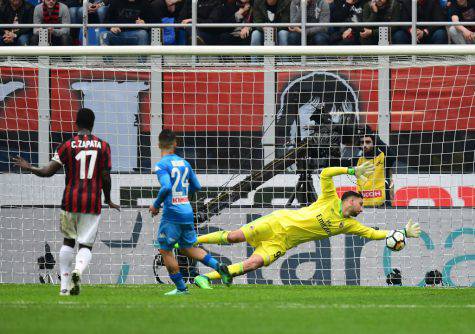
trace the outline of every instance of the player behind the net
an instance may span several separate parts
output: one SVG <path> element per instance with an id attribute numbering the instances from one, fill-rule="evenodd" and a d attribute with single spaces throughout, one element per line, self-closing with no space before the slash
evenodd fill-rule
<path id="1" fill-rule="evenodd" d="M 354 218 L 363 211 L 363 198 L 361 194 L 353 191 L 345 192 L 340 200 L 337 194 L 332 177 L 343 174 L 355 175 L 359 179 L 364 181 L 374 170 L 374 166 L 369 161 L 355 168 L 337 167 L 324 168 L 320 176 L 321 186 L 321 194 L 318 200 L 310 206 L 295 210 L 277 210 L 246 225 L 237 230 L 231 231 L 221 231 L 199 236 L 197 242 L 203 244 L 225 244 L 246 242 L 255 249 L 253 254 L 244 261 L 228 266 L 229 273 L 233 276 L 238 276 L 257 269 L 263 266 L 268 266 L 278 258 L 284 255 L 286 251 L 308 241 L 324 239 L 339 234 L 352 234 L 375 240 L 385 239 L 389 231 L 383 230 L 377 230 L 363 225 Z M 195 284 L 202 288 L 210 288 L 210 281 L 220 277 L 219 273 L 215 271 L 195 277 Z M 408 237 L 419 237 L 420 229 L 419 224 L 409 221 L 403 233 Z"/>
<path id="2" fill-rule="evenodd" d="M 110 172 L 111 168 L 111 151 L 108 143 L 91 134 L 94 124 L 95 116 L 92 110 L 83 107 L 77 112 L 76 123 L 78 130 L 77 135 L 61 144 L 58 148 L 51 161 L 43 167 L 33 167 L 27 161 L 20 157 L 13 158 L 15 164 L 21 168 L 41 177 L 51 177 L 63 166 L 66 178 L 61 207 L 60 220 L 60 230 L 64 236 L 63 243 L 59 254 L 60 272 L 61 276 L 60 295 L 79 295 L 81 276 L 91 260 L 92 255 L 91 250 L 97 234 L 101 211 L 102 192 L 104 192 L 105 203 L 110 207 L 119 210 L 119 206 L 113 203 L 110 198 L 111 186 Z M 75 258 L 75 266 L 73 271 L 74 248 L 77 240 L 78 246 L 78 251 Z"/>
<path id="3" fill-rule="evenodd" d="M 200 190 L 201 186 L 189 163 L 184 159 L 175 154 L 177 143 L 175 132 L 165 129 L 159 134 L 159 142 L 162 158 L 155 166 L 155 171 L 161 186 L 156 201 L 150 206 L 149 210 L 153 216 L 158 215 L 160 206 L 163 202 L 163 212 L 157 238 L 160 252 L 171 279 L 177 287 L 164 295 L 179 295 L 189 293 L 180 272 L 178 263 L 173 253 L 175 242 L 180 245 L 181 253 L 189 257 L 193 258 L 214 269 L 225 284 L 229 284 L 232 279 L 228 272 L 227 266 L 219 262 L 204 250 L 193 246 L 197 240 L 194 224 L 194 216 L 189 197 L 195 192 Z"/>

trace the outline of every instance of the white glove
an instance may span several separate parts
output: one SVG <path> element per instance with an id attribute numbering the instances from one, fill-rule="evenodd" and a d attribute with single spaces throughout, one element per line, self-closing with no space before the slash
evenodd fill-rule
<path id="1" fill-rule="evenodd" d="M 369 176 L 374 172 L 375 168 L 375 166 L 370 162 L 368 161 L 355 168 L 355 174 L 356 178 L 360 180 L 364 183 L 366 183 L 368 179 L 368 175 Z"/>
<path id="2" fill-rule="evenodd" d="M 410 219 L 405 228 L 405 233 L 407 237 L 417 238 L 420 236 L 421 230 L 421 229 L 418 223 L 414 223 L 413 224 L 412 219 Z"/>

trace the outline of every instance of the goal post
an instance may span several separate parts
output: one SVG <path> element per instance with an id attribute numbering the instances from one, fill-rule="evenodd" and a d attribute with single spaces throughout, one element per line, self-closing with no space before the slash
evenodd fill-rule
<path id="1" fill-rule="evenodd" d="M 401 271 L 404 285 L 424 285 L 424 275 L 431 270 L 439 270 L 448 286 L 470 286 L 474 284 L 475 237 L 475 45 L 442 45 L 393 46 L 302 46 L 238 46 L 16 47 L 0 48 L 0 214 L 0 283 L 37 283 L 39 275 L 54 279 L 59 265 L 41 266 L 38 259 L 44 255 L 46 242 L 56 260 L 62 240 L 58 221 L 64 178 L 63 173 L 44 179 L 20 172 L 9 161 L 16 154 L 40 165 L 50 160 L 58 144 L 72 136 L 76 111 L 81 107 L 91 108 L 96 114 L 94 133 L 110 143 L 112 152 L 113 201 L 122 205 L 120 214 L 104 208 L 99 234 L 94 246 L 92 264 L 83 281 L 93 283 L 150 283 L 167 281 L 166 271 L 154 257 L 157 252 L 156 236 L 159 218 L 152 219 L 146 210 L 159 191 L 159 183 L 150 170 L 158 158 L 157 137 L 162 128 L 171 128 L 179 134 L 179 153 L 191 162 L 203 187 L 196 199 L 199 233 L 234 229 L 277 209 L 296 209 L 305 205 L 320 193 L 319 173 L 323 167 L 353 164 L 361 154 L 360 138 L 373 133 L 379 147 L 385 147 L 390 162 L 386 205 L 367 207 L 358 219 L 366 225 L 383 229 L 401 229 L 410 217 L 421 224 L 423 232 L 420 240 L 409 239 L 405 249 L 396 253 L 385 248 L 384 243 L 341 235 L 301 245 L 289 251 L 270 266 L 236 279 L 236 283 L 355 285 L 385 285 L 387 276 L 394 267 Z M 225 261 L 240 262 L 252 253 L 251 246 L 242 245 L 204 247 Z M 345 176 L 334 178 L 338 193 L 357 188 L 354 178 Z M 251 56 L 268 57 L 261 64 L 249 61 Z M 186 272 L 206 272 L 207 268 L 199 266 Z"/>
<path id="2" fill-rule="evenodd" d="M 90 46 L 73 47 L 63 46 L 17 46 L 0 49 L 0 56 L 94 56 L 113 55 L 120 56 L 151 55 L 200 56 L 248 56 L 252 55 L 271 56 L 281 55 L 294 56 L 410 56 L 436 56 L 443 55 L 462 56 L 475 54 L 473 45 L 452 44 L 454 45 L 379 45 L 357 46 L 268 46 L 176 46 L 169 45 L 165 46 L 126 46 Z"/>

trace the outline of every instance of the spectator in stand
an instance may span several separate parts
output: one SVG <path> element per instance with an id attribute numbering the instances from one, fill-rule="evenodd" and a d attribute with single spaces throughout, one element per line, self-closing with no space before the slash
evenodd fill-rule
<path id="1" fill-rule="evenodd" d="M 330 8 L 328 0 L 306 0 L 307 4 L 307 23 L 330 23 Z M 330 38 L 327 27 L 306 27 L 307 43 L 309 45 L 328 45 Z M 299 23 L 302 21 L 301 10 L 301 0 L 292 0 L 290 8 L 290 23 Z M 301 45 L 301 27 L 289 27 L 289 45 Z"/>
<path id="2" fill-rule="evenodd" d="M 446 21 L 446 18 L 443 13 L 443 10 L 438 0 L 417 0 L 417 21 L 422 22 L 437 22 Z M 436 27 L 418 26 L 416 32 L 417 44 L 447 44 L 448 42 L 447 32 L 445 27 Z M 412 28 L 403 27 L 405 28 L 398 29 L 392 36 L 392 44 L 411 44 L 411 34 Z M 401 17 L 401 22 L 412 22 L 412 0 L 403 0 L 402 4 Z"/>
<path id="3" fill-rule="evenodd" d="M 364 5 L 363 10 L 363 22 L 397 22 L 401 20 L 401 14 L 402 6 L 400 0 L 371 0 Z M 360 43 L 365 45 L 372 44 L 378 44 L 379 38 L 379 29 L 376 27 L 365 27 L 360 33 Z M 392 37 L 402 28 L 393 27 L 391 31 Z"/>
<path id="4" fill-rule="evenodd" d="M 59 0 L 60 3 L 62 3 L 68 7 L 70 18 L 71 23 L 76 24 L 82 22 L 82 16 L 79 20 L 78 11 L 79 9 L 82 5 L 82 0 Z"/>
<path id="5" fill-rule="evenodd" d="M 104 23 L 108 8 L 109 8 L 109 0 L 89 0 L 88 7 L 88 23 Z M 80 24 L 83 20 L 83 11 L 82 0 L 81 3 L 81 7 L 77 11 L 77 19 Z"/>
<path id="6" fill-rule="evenodd" d="M 290 23 L 290 6 L 291 0 L 255 0 L 253 7 L 253 23 Z M 277 45 L 288 45 L 288 41 L 289 29 L 285 27 L 279 27 L 277 30 Z M 263 45 L 264 39 L 263 29 L 257 28 L 251 32 L 251 45 Z"/>
<path id="7" fill-rule="evenodd" d="M 148 29 L 140 28 L 128 28 L 120 27 L 120 24 L 144 24 L 150 20 L 151 11 L 151 7 L 148 0 L 112 0 L 109 7 L 106 18 L 106 23 L 117 24 L 117 26 L 111 27 L 109 32 L 105 32 L 103 39 L 105 45 L 146 45 L 150 43 Z"/>
<path id="8" fill-rule="evenodd" d="M 0 6 L 0 24 L 29 24 L 33 23 L 33 13 L 34 9 L 32 5 L 24 0 L 8 0 Z M 16 45 L 20 46 L 24 45 L 28 45 L 31 37 L 32 30 L 31 28 L 5 29 L 0 28 L 0 46 L 5 46 Z"/>
<path id="9" fill-rule="evenodd" d="M 368 207 L 391 206 L 391 201 L 393 197 L 393 193 L 394 187 L 392 178 L 392 174 L 396 159 L 396 153 L 392 148 L 382 141 L 378 135 L 370 131 L 368 131 L 360 136 L 360 149 L 356 156 L 347 157 L 341 160 L 342 166 L 359 166 L 366 162 L 370 161 L 375 167 L 374 171 L 365 182 L 360 180 L 357 181 L 357 191 L 363 195 L 363 206 Z"/>
<path id="10" fill-rule="evenodd" d="M 252 20 L 252 9 L 250 0 L 227 0 L 224 5 L 223 12 L 225 14 L 222 16 L 226 19 L 227 23 L 250 23 Z M 219 39 L 219 45 L 250 45 L 250 27 L 237 27 L 221 33 Z"/>
<path id="11" fill-rule="evenodd" d="M 438 2 L 442 10 L 442 12 L 445 18 L 449 17 L 448 16 L 448 7 L 450 6 L 450 2 L 449 2 L 446 0 L 434 0 Z"/>
<path id="12" fill-rule="evenodd" d="M 197 15 L 197 23 L 222 23 L 223 21 L 224 0 L 201 0 L 198 2 Z M 202 44 L 215 45 L 219 43 L 219 37 L 222 32 L 228 30 L 221 28 L 197 28 L 197 44 Z M 192 23 L 191 0 L 184 5 L 180 14 L 181 23 L 185 24 Z M 191 45 L 191 28 L 186 29 L 187 39 Z"/>
<path id="13" fill-rule="evenodd" d="M 152 16 L 160 23 L 162 18 L 167 17 L 175 18 L 178 23 L 179 16 L 186 2 L 188 6 L 191 6 L 191 0 L 152 0 L 151 3 Z"/>
<path id="14" fill-rule="evenodd" d="M 66 5 L 55 0 L 44 0 L 44 2 L 36 6 L 34 10 L 33 19 L 33 24 L 70 24 L 70 18 L 69 11 Z M 49 34 L 49 45 L 64 46 L 71 44 L 70 32 L 70 28 L 65 27 L 61 28 L 53 28 L 48 28 Z M 31 40 L 31 45 L 38 45 L 39 41 L 39 34 L 40 28 L 34 28 Z"/>
<path id="15" fill-rule="evenodd" d="M 449 16 L 452 22 L 464 22 L 475 21 L 475 0 L 452 0 L 449 9 Z M 458 26 L 451 26 L 449 29 L 449 33 L 451 41 L 456 44 L 475 44 L 475 26 L 464 26 L 460 25 Z"/>
<path id="16" fill-rule="evenodd" d="M 346 22 L 353 23 L 362 22 L 362 18 L 363 6 L 367 0 L 334 0 L 330 7 L 330 21 L 335 23 Z M 359 34 L 362 28 L 358 27 L 333 27 L 329 29 L 330 35 L 330 44 L 345 45 L 355 45 L 359 44 Z"/>
<path id="17" fill-rule="evenodd" d="M 182 10 L 186 3 L 191 3 L 191 0 L 153 0 L 151 3 L 152 16 L 156 22 L 161 23 L 181 23 L 180 14 Z M 164 45 L 182 44 L 186 44 L 185 32 L 184 29 L 175 29 L 171 27 L 167 27 L 163 29 L 162 37 Z M 191 6 L 190 4 L 187 5 Z"/>

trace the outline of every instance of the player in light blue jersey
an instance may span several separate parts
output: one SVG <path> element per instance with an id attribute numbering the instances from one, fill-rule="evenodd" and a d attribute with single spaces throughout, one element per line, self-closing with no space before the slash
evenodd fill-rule
<path id="1" fill-rule="evenodd" d="M 156 201 L 148 208 L 153 217 L 158 214 L 160 206 L 163 202 L 163 212 L 158 233 L 158 239 L 160 252 L 171 279 L 176 284 L 176 289 L 165 294 L 168 295 L 176 295 L 187 294 L 188 290 L 179 269 L 178 263 L 173 253 L 174 244 L 179 244 L 182 254 L 200 261 L 205 265 L 214 269 L 220 273 L 222 281 L 227 285 L 231 284 L 233 278 L 229 273 L 226 265 L 220 263 L 201 248 L 194 247 L 197 237 L 194 227 L 194 217 L 189 198 L 196 191 L 200 190 L 201 186 L 189 163 L 184 159 L 175 154 L 177 144 L 175 132 L 165 129 L 159 134 L 159 146 L 163 157 L 155 166 L 155 172 L 161 185 Z"/>

